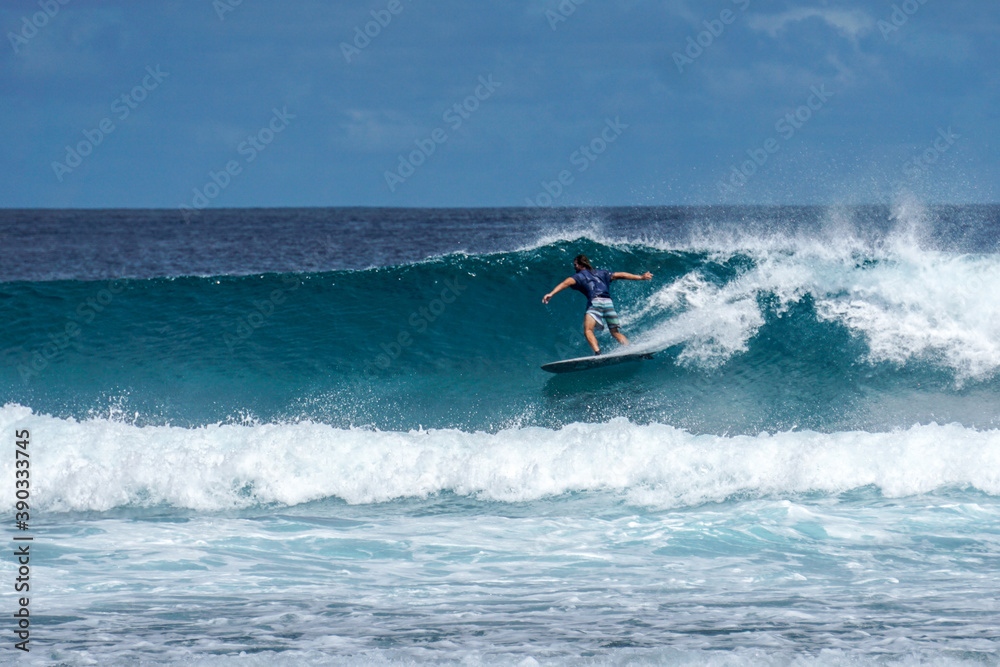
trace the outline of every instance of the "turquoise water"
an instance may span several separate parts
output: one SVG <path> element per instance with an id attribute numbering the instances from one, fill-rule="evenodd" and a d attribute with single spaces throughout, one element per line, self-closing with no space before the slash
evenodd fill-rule
<path id="1" fill-rule="evenodd" d="M 0 227 L 12 256 L 0 283 L 4 364 L 0 365 L 0 432 L 32 431 L 35 661 L 404 664 L 996 664 L 1000 385 L 1000 271 L 995 208 L 907 209 L 647 209 L 592 211 L 221 211 L 211 226 L 180 226 L 168 212 L 5 213 Z M 567 291 L 543 307 L 540 297 L 572 272 L 571 258 L 581 252 L 613 271 L 654 272 L 654 281 L 614 283 L 613 295 L 634 348 L 657 352 L 652 361 L 563 377 L 542 373 L 541 363 L 587 352 L 581 333 L 583 298 Z M 113 247 L 116 261 L 94 264 Z"/>

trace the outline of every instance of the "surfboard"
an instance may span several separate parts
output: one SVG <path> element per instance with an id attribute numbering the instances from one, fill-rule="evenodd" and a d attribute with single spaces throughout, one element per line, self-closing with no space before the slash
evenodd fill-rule
<path id="1" fill-rule="evenodd" d="M 632 352 L 631 353 L 589 356 L 552 362 L 541 366 L 542 370 L 553 373 L 567 373 L 588 370 L 630 362 L 637 362 L 644 359 L 652 359 L 652 352 Z"/>

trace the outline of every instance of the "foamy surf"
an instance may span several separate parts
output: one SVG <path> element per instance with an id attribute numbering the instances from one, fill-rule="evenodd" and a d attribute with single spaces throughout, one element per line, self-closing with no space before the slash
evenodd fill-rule
<path id="1" fill-rule="evenodd" d="M 733 280 L 719 284 L 703 266 L 672 281 L 649 296 L 632 316 L 633 321 L 664 319 L 638 341 L 645 349 L 684 344 L 680 359 L 715 366 L 746 350 L 770 313 L 780 317 L 792 305 L 809 299 L 819 321 L 839 324 L 863 339 L 870 350 L 865 359 L 870 363 L 888 362 L 901 365 L 913 360 L 929 361 L 951 370 L 959 382 L 992 378 L 1000 366 L 1000 294 L 990 286 L 1000 284 L 1000 259 L 991 254 L 958 254 L 918 248 L 910 236 L 902 233 L 896 242 L 861 254 L 849 244 L 836 249 L 812 242 L 802 244 L 793 252 L 755 248 L 744 250 L 754 261 Z"/>
<path id="2" fill-rule="evenodd" d="M 872 486 L 887 497 L 905 497 L 956 487 L 1000 496 L 1000 432 L 933 424 L 887 433 L 848 432 L 827 434 L 807 431 L 743 436 L 695 435 L 664 424 L 637 425 L 621 419 L 595 424 L 577 423 L 555 430 L 534 427 L 472 433 L 451 429 L 392 432 L 337 428 L 317 423 L 213 425 L 196 428 L 133 425 L 99 418 L 80 422 L 32 414 L 28 408 L 6 405 L 0 413 L 0 429 L 32 429 L 36 504 L 47 511 L 102 511 L 117 507 L 162 505 L 208 511 L 275 503 L 289 506 L 332 497 L 354 504 L 376 503 L 448 492 L 483 500 L 518 503 L 582 492 L 610 492 L 638 505 L 664 508 L 692 506 L 735 498 L 841 493 Z M 10 461 L 4 463 L 4 474 L 13 474 Z"/>

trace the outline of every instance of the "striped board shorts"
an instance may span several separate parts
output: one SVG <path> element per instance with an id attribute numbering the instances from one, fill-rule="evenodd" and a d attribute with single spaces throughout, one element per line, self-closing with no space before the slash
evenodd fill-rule
<path id="1" fill-rule="evenodd" d="M 586 314 L 593 318 L 596 322 L 595 329 L 599 331 L 604 329 L 605 325 L 611 330 L 615 330 L 619 328 L 619 317 L 610 298 L 602 297 L 596 297 L 591 301 L 591 306 L 587 309 Z"/>

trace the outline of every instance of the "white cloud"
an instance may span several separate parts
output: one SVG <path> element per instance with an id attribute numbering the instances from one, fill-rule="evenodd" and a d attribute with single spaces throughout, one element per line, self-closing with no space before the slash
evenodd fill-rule
<path id="1" fill-rule="evenodd" d="M 752 29 L 765 32 L 774 37 L 788 25 L 812 18 L 818 18 L 845 36 L 853 40 L 871 31 L 875 25 L 875 19 L 863 11 L 815 8 L 796 8 L 782 13 L 771 15 L 755 15 L 748 17 L 748 24 Z"/>

